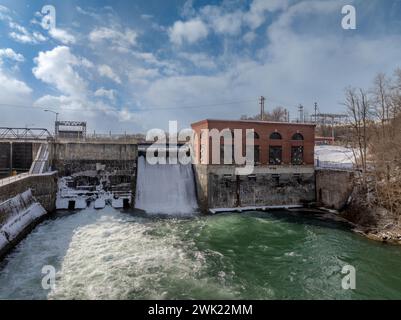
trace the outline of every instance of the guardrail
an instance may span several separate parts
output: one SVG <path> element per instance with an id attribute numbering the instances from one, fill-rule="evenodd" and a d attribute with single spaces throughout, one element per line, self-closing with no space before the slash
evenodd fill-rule
<path id="1" fill-rule="evenodd" d="M 12 182 L 18 181 L 25 178 L 30 176 L 32 174 L 27 173 L 23 173 L 21 174 L 20 174 L 13 176 L 0 179 L 0 186 L 2 186 L 8 184 Z"/>
<path id="2" fill-rule="evenodd" d="M 345 163 L 329 161 L 322 161 L 318 159 L 315 159 L 315 168 L 322 169 L 330 169 L 349 170 L 355 170 L 355 167 L 353 163 Z"/>

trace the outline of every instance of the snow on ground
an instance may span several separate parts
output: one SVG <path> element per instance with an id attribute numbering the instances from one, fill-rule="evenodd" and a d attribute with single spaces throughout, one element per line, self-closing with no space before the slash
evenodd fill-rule
<path id="1" fill-rule="evenodd" d="M 0 204 L 3 214 L 7 214 L 7 220 L 4 224 L 0 226 L 0 250 L 11 241 L 16 238 L 19 234 L 35 220 L 47 213 L 45 209 L 39 203 L 35 202 L 30 189 Z"/>
<path id="2" fill-rule="evenodd" d="M 1 231 L 0 234 L 0 250 L 5 247 L 8 243 L 8 242 L 5 236 Z"/>
<path id="3" fill-rule="evenodd" d="M 95 200 L 95 204 L 94 205 L 95 209 L 101 209 L 105 207 L 106 203 L 105 204 L 105 200 L 104 198 L 100 198 Z"/>
<path id="4" fill-rule="evenodd" d="M 14 217 L 3 226 L 1 230 L 9 235 L 9 240 L 13 240 L 21 232 L 31 223 L 38 218 L 46 214 L 46 210 L 38 203 L 33 203 L 29 208 L 21 212 L 18 216 Z"/>
<path id="5" fill-rule="evenodd" d="M 327 168 L 353 168 L 354 164 L 354 155 L 352 149 L 340 146 L 326 145 L 321 145 L 319 146 L 315 146 L 315 161 L 316 167 Z"/>
<path id="6" fill-rule="evenodd" d="M 112 202 L 112 207 L 115 208 L 123 208 L 123 200 L 122 198 L 114 199 L 113 197 Z"/>

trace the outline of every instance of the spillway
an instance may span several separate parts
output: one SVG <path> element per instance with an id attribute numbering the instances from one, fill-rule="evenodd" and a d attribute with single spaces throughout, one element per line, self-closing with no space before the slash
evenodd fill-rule
<path id="1" fill-rule="evenodd" d="M 198 208 L 197 204 L 194 177 L 191 164 L 184 165 L 182 164 L 148 164 L 144 156 L 138 157 L 137 183 L 136 186 L 135 207 L 145 211 L 150 214 L 187 215 L 194 214 Z"/>

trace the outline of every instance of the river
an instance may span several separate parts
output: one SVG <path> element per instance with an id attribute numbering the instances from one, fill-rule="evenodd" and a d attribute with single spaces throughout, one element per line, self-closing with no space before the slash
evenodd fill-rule
<path id="1" fill-rule="evenodd" d="M 61 212 L 37 226 L 0 265 L 0 299 L 230 299 L 366 299 L 371 298 L 388 299 L 401 298 L 401 247 L 376 243 L 351 232 L 345 225 L 300 211 L 291 213 L 286 211 L 234 213 L 183 218 L 148 216 L 138 213 L 121 212 L 110 207 L 101 210 L 87 209 L 73 213 Z M 356 269 L 356 290 L 344 290 L 341 286 L 342 277 L 341 270 L 344 265 L 353 265 Z M 56 274 L 56 287 L 47 291 L 41 287 L 43 265 L 55 266 Z"/>

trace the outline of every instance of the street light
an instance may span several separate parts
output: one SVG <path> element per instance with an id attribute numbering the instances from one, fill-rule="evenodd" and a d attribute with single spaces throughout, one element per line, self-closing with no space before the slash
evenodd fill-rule
<path id="1" fill-rule="evenodd" d="M 58 121 L 58 117 L 59 113 L 55 111 L 48 109 L 43 110 L 46 112 L 50 112 L 55 114 L 56 116 L 56 123 Z"/>
<path id="2" fill-rule="evenodd" d="M 59 113 L 55 111 L 49 109 L 45 109 L 44 112 L 50 112 L 55 114 L 56 115 L 55 130 L 55 138 L 57 138 L 57 133 L 56 126 L 57 128 L 58 117 Z"/>

